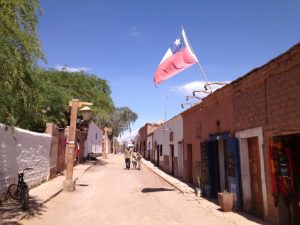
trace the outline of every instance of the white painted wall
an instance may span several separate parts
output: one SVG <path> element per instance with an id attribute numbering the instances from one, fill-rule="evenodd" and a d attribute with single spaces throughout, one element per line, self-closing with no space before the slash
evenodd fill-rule
<path id="1" fill-rule="evenodd" d="M 157 145 L 163 145 L 163 154 L 164 154 L 165 149 L 164 148 L 165 148 L 164 143 L 164 136 L 163 129 L 162 125 L 160 126 L 154 131 L 153 136 L 153 146 L 156 141 Z M 155 161 L 157 161 L 157 149 L 153 149 L 155 150 Z M 162 162 L 163 162 L 163 155 L 162 156 L 159 156 L 159 161 Z"/>
<path id="2" fill-rule="evenodd" d="M 170 158 L 170 144 L 174 144 L 174 156 L 178 158 L 178 173 L 182 178 L 183 172 L 183 159 L 182 155 L 183 153 L 182 144 L 178 143 L 183 140 L 183 120 L 181 115 L 177 115 L 158 127 L 159 128 L 155 130 L 153 134 L 153 144 L 156 140 L 158 145 L 162 144 L 163 146 L 163 155 L 168 155 Z M 170 142 L 169 137 L 170 132 L 173 132 L 173 142 Z M 169 166 L 171 170 L 171 160 L 169 160 Z M 163 156 L 160 156 L 160 161 L 163 161 Z M 155 156 L 156 158 L 156 153 Z"/>
<path id="3" fill-rule="evenodd" d="M 153 135 L 151 134 L 152 135 L 148 135 L 147 138 L 147 151 L 151 151 L 153 146 L 152 139 Z"/>
<path id="4" fill-rule="evenodd" d="M 51 139 L 52 139 L 51 135 L 32 132 L 18 128 L 14 128 L 14 132 L 10 127 L 6 132 L 4 124 L 0 124 L 0 195 L 6 192 L 8 186 L 13 183 L 17 182 L 18 178 L 17 173 L 22 171 L 25 167 L 33 167 L 34 169 L 26 172 L 24 177 L 27 184 L 31 187 L 36 186 L 43 182 L 47 180 L 50 172 L 50 159 Z"/>
<path id="5" fill-rule="evenodd" d="M 87 138 L 85 142 L 85 151 L 83 155 L 83 157 L 85 157 L 89 154 L 88 153 L 94 152 L 92 153 L 98 154 L 102 153 L 102 140 L 103 132 L 97 125 L 97 124 L 92 121 L 91 121 L 89 125 L 88 133 Z"/>
<path id="6" fill-rule="evenodd" d="M 183 139 L 183 120 L 181 115 L 177 115 L 164 123 L 162 126 L 163 126 L 164 141 L 164 148 L 163 146 L 164 151 L 163 154 L 169 156 L 169 168 L 171 172 L 172 161 L 171 163 L 171 158 L 170 145 L 173 144 L 174 146 L 174 156 L 178 158 L 179 160 L 180 156 L 179 155 L 180 153 L 182 157 L 182 150 L 179 144 Z M 178 169 L 178 173 L 181 174 L 183 173 L 183 165 L 178 165 Z M 170 132 L 173 132 L 173 141 L 170 141 Z M 183 163 L 184 162 L 179 163 L 178 159 L 178 163 L 179 164 Z"/>
<path id="7" fill-rule="evenodd" d="M 261 127 L 249 129 L 236 132 L 235 135 L 237 139 L 238 137 L 240 149 L 241 172 L 242 189 L 243 197 L 243 206 L 246 211 L 250 209 L 252 203 L 251 180 L 250 176 L 248 148 L 247 138 L 258 137 L 259 152 L 260 158 L 261 176 L 262 192 L 264 208 L 264 214 L 266 219 L 268 210 L 267 197 L 266 187 L 265 172 L 264 164 L 263 147 L 263 132 Z"/>

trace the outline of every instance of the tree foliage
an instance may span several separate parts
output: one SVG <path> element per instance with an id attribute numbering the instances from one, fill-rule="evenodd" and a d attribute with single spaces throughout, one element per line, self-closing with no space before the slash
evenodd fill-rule
<path id="1" fill-rule="evenodd" d="M 24 127 L 26 123 L 35 117 L 36 107 L 37 109 L 36 94 L 36 88 L 32 76 L 35 70 L 37 59 L 44 59 L 36 27 L 38 20 L 37 14 L 40 12 L 39 0 L 0 0 L 0 106 L 0 121 L 9 125 L 17 125 Z M 29 115 L 26 117 L 23 115 Z"/>
<path id="2" fill-rule="evenodd" d="M 112 132 L 111 135 L 115 137 L 117 137 L 123 134 L 126 130 L 130 129 L 131 124 L 135 122 L 138 117 L 138 116 L 135 112 L 131 111 L 128 107 L 118 107 L 120 108 L 116 108 L 113 113 L 112 113 L 107 125 L 108 126 L 112 128 Z"/>
<path id="3" fill-rule="evenodd" d="M 34 130 L 43 129 L 45 122 L 52 122 L 60 126 L 64 126 L 68 124 L 69 114 L 68 116 L 69 110 L 68 102 L 73 99 L 78 99 L 81 101 L 91 102 L 94 104 L 92 108 L 94 109 L 93 117 L 95 121 L 100 121 L 100 118 L 107 118 L 112 113 L 114 108 L 112 100 L 110 96 L 111 92 L 110 87 L 106 81 L 93 75 L 83 72 L 73 72 L 50 70 L 40 70 L 35 75 L 35 80 L 38 92 L 37 96 L 39 104 L 39 119 L 35 125 L 33 123 L 31 129 Z"/>
<path id="4" fill-rule="evenodd" d="M 46 122 L 52 122 L 65 127 L 68 123 L 69 114 L 68 102 L 72 99 L 77 98 L 81 101 L 93 102 L 94 119 L 99 125 L 113 127 L 113 136 L 118 136 L 131 127 L 129 125 L 137 119 L 137 114 L 126 107 L 115 109 L 110 95 L 111 91 L 108 82 L 94 75 L 82 72 L 72 73 L 66 71 L 46 70 L 37 68 L 37 60 L 41 59 L 45 61 L 36 27 L 38 22 L 38 16 L 41 12 L 40 6 L 38 0 L 0 0 L 0 106 L 0 122 L 5 124 L 19 127 L 35 131 L 44 131 Z"/>

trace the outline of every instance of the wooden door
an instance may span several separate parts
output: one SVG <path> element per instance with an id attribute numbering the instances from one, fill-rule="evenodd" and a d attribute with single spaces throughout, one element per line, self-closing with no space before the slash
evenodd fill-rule
<path id="1" fill-rule="evenodd" d="M 156 163 L 158 168 L 159 166 L 159 160 L 160 150 L 160 146 L 161 145 L 157 144 L 157 162 Z"/>
<path id="2" fill-rule="evenodd" d="M 261 218 L 263 218 L 264 212 L 263 204 L 262 191 L 261 174 L 260 161 L 259 151 L 258 140 L 257 136 L 253 138 L 249 138 L 248 140 L 249 158 L 249 165 L 251 182 L 252 200 L 252 210 L 253 214 Z"/>
<path id="3" fill-rule="evenodd" d="M 174 156 L 174 145 L 170 145 L 170 154 L 171 158 L 170 156 L 171 160 L 170 158 L 171 162 L 171 175 L 174 175 L 174 159 L 175 161 Z"/>

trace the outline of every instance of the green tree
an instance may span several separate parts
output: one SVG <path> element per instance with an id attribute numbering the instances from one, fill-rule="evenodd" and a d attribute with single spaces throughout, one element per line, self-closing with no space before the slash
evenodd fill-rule
<path id="1" fill-rule="evenodd" d="M 52 70 L 44 70 L 40 69 L 35 75 L 35 82 L 37 83 L 39 108 L 38 113 L 39 111 L 36 121 L 36 125 L 32 124 L 31 130 L 43 130 L 45 122 L 52 122 L 62 126 L 68 125 L 69 113 L 69 109 L 68 105 L 69 101 L 75 98 L 79 99 L 81 101 L 93 102 L 93 119 L 97 122 L 109 117 L 114 109 L 113 101 L 110 96 L 111 92 L 110 87 L 106 81 L 94 75 L 83 72 L 72 72 Z"/>
<path id="2" fill-rule="evenodd" d="M 32 76 L 36 68 L 38 58 L 39 59 L 44 59 L 36 27 L 38 20 L 37 14 L 41 12 L 38 0 L 0 0 L 0 106 L 0 122 L 10 125 L 14 125 L 27 128 L 33 118 L 34 119 L 37 112 L 38 104 L 36 100 L 36 87 Z"/>
<path id="3" fill-rule="evenodd" d="M 138 117 L 138 115 L 127 107 L 118 107 L 120 108 L 115 108 L 115 109 L 108 119 L 106 118 L 100 122 L 102 128 L 105 127 L 110 127 L 112 130 L 110 134 L 109 133 L 109 138 L 112 143 L 111 146 L 111 152 L 112 152 L 115 145 L 115 137 L 119 137 L 121 135 L 126 131 L 129 130 L 131 125 L 135 122 Z"/>
<path id="4" fill-rule="evenodd" d="M 131 124 L 133 124 L 136 120 L 138 117 L 138 116 L 135 112 L 131 111 L 128 107 L 118 107 L 120 108 L 116 108 L 112 114 L 108 124 L 112 129 L 111 135 L 114 137 L 117 137 L 121 135 L 126 131 L 130 129 Z"/>

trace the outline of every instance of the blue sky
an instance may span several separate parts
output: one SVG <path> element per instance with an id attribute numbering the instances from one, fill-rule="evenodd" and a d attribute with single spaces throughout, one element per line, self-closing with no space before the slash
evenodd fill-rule
<path id="1" fill-rule="evenodd" d="M 273 0 L 247 0 L 212 0 L 208 1 L 190 0 L 181 1 L 175 0 L 111 0 L 103 1 L 89 0 L 85 1 L 73 0 L 40 1 L 44 12 L 40 19 L 38 28 L 47 63 L 44 67 L 55 68 L 65 65 L 71 70 L 83 69 L 100 77 L 107 80 L 112 89 L 112 97 L 116 106 L 128 106 L 140 116 L 131 130 L 136 130 L 146 122 L 157 122 L 164 119 L 165 106 L 167 113 L 167 120 L 184 110 L 180 106 L 185 100 L 185 96 L 191 94 L 191 89 L 204 89 L 200 85 L 203 77 L 199 68 L 196 64 L 155 88 L 153 81 L 153 77 L 157 67 L 169 46 L 180 35 L 180 27 L 184 26 L 188 38 L 201 64 L 206 72 L 209 81 L 231 81 L 260 66 L 287 50 L 296 43 L 300 41 L 300 1 L 294 0 L 285 1 Z"/>

